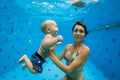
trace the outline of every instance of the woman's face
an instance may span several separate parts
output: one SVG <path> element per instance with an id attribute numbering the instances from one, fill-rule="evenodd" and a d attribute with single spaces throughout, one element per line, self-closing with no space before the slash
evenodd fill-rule
<path id="1" fill-rule="evenodd" d="M 81 25 L 77 25 L 74 27 L 73 34 L 75 41 L 82 41 L 85 35 L 85 31 L 83 27 Z"/>

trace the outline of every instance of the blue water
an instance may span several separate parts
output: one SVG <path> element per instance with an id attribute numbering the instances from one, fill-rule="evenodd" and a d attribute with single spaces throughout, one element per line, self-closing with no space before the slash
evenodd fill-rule
<path id="1" fill-rule="evenodd" d="M 53 64 L 53 63 L 48 57 L 46 61 L 49 62 L 44 64 L 44 70 L 42 74 L 34 74 L 30 73 L 28 69 L 23 70 L 20 65 L 17 64 L 18 59 L 24 54 L 26 53 L 29 57 L 38 49 L 42 38 L 43 38 L 44 34 L 40 31 L 40 25 L 44 20 L 49 19 L 55 19 L 58 24 L 59 30 L 58 34 L 61 34 L 64 38 L 61 45 L 60 45 L 56 47 L 56 52 L 58 56 L 62 51 L 65 45 L 73 42 L 73 38 L 71 30 L 73 24 L 78 20 L 82 20 L 87 26 L 88 31 L 89 29 L 89 33 L 84 40 L 85 44 L 89 46 L 91 50 L 89 55 L 88 60 L 83 70 L 83 73 L 85 80 L 120 80 L 120 47 L 120 14 L 120 10 L 119 6 L 120 2 L 119 0 L 83 0 L 86 4 L 84 8 L 79 8 L 71 5 L 70 0 L 3 0 L 5 1 L 0 1 L 0 62 L 1 60 L 0 69 L 0 80 L 60 80 L 61 77 L 64 76 L 64 72 L 63 72 Z M 65 63 L 64 59 L 62 62 Z"/>

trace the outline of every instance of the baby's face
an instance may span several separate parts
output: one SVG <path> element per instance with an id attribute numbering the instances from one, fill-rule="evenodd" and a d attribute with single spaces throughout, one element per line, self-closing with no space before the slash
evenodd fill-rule
<path id="1" fill-rule="evenodd" d="M 50 25 L 51 29 L 51 34 L 54 36 L 57 34 L 58 30 L 57 24 L 52 24 Z"/>

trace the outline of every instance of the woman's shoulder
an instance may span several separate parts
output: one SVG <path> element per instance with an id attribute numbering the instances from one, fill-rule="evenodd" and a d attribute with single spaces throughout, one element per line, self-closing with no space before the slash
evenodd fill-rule
<path id="1" fill-rule="evenodd" d="M 74 44 L 68 44 L 65 46 L 72 46 Z"/>
<path id="2" fill-rule="evenodd" d="M 72 47 L 73 44 L 67 44 L 65 47 L 65 49 L 70 49 L 68 48 Z"/>
<path id="3" fill-rule="evenodd" d="M 90 52 L 90 48 L 86 45 L 84 43 L 83 47 L 85 51 Z"/>
<path id="4" fill-rule="evenodd" d="M 67 44 L 66 46 L 67 48 L 72 46 L 74 44 Z"/>

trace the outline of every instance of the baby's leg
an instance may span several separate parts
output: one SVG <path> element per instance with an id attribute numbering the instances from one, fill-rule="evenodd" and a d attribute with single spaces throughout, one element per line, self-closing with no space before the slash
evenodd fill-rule
<path id="1" fill-rule="evenodd" d="M 27 68 L 27 64 L 25 63 L 23 64 L 22 65 L 23 71 L 25 68 L 26 66 Z"/>
<path id="2" fill-rule="evenodd" d="M 25 56 L 24 54 L 18 61 L 18 63 L 20 63 L 24 61 L 25 59 L 24 60 Z"/>
<path id="3" fill-rule="evenodd" d="M 32 62 L 31 62 L 27 56 L 28 55 L 23 55 L 18 62 L 19 63 L 23 61 L 25 61 L 25 65 L 23 65 L 28 67 L 28 68 L 31 72 L 32 73 L 36 73 L 38 72 L 34 69 L 33 68 Z"/>
<path id="4" fill-rule="evenodd" d="M 67 80 L 67 76 L 66 75 L 60 80 Z"/>

